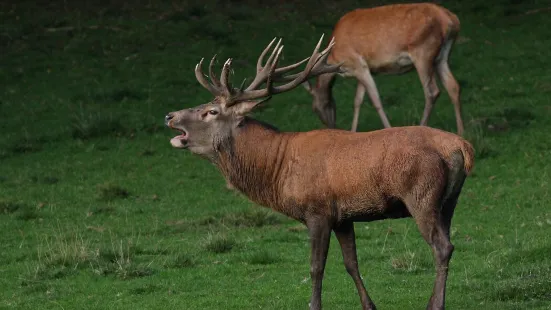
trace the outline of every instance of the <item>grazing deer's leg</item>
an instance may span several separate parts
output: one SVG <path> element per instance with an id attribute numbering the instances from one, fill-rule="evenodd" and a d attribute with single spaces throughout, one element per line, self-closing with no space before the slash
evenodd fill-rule
<path id="1" fill-rule="evenodd" d="M 363 310 L 374 310 L 376 309 L 375 305 L 370 298 L 367 292 L 360 276 L 357 259 L 354 226 L 353 222 L 346 222 L 334 229 L 337 238 L 340 244 L 342 252 L 345 267 L 347 271 L 353 279 L 360 297 Z"/>
<path id="2" fill-rule="evenodd" d="M 321 299 L 322 283 L 326 261 L 329 246 L 331 230 L 331 226 L 328 220 L 324 218 L 316 218 L 307 221 L 307 227 L 308 227 L 311 245 L 311 268 L 310 270 L 312 282 L 312 292 L 310 304 L 310 310 L 321 310 Z"/>
<path id="3" fill-rule="evenodd" d="M 383 109 L 379 94 L 374 80 L 368 68 L 365 69 L 355 76 L 363 85 L 366 89 L 371 100 L 373 105 L 377 111 L 380 117 L 385 128 L 390 128 L 391 126 L 387 117 Z"/>
<path id="4" fill-rule="evenodd" d="M 433 252 L 436 268 L 436 277 L 432 295 L 426 309 L 437 310 L 441 310 L 445 309 L 445 296 L 446 284 L 448 273 L 449 262 L 451 258 L 454 248 L 450 241 L 449 234 L 449 224 L 453 213 L 441 214 L 439 203 L 438 199 L 434 199 L 435 195 L 428 197 L 423 198 L 413 205 L 408 203 L 407 205 L 415 219 L 422 236 L 431 247 Z M 444 218 L 446 216 L 451 218 Z M 445 206 L 449 208 L 449 205 Z"/>
<path id="5" fill-rule="evenodd" d="M 439 89 L 436 82 L 436 76 L 434 70 L 431 63 L 427 62 L 420 62 L 416 64 L 416 68 L 423 88 L 425 99 L 425 106 L 422 118 L 420 124 L 422 126 L 427 126 L 428 121 L 433 108 L 434 104 L 440 93 Z"/>
<path id="6" fill-rule="evenodd" d="M 366 89 L 365 88 L 362 83 L 358 81 L 356 93 L 354 101 L 354 112 L 352 126 L 351 131 L 356 133 L 358 124 L 359 118 L 360 109 L 364 99 Z"/>
<path id="7" fill-rule="evenodd" d="M 463 123 L 461 114 L 460 91 L 460 87 L 449 68 L 447 57 L 437 64 L 437 72 L 440 79 L 442 83 L 446 89 L 454 107 L 456 118 L 457 127 L 457 131 L 458 135 L 463 135 L 464 131 Z"/>

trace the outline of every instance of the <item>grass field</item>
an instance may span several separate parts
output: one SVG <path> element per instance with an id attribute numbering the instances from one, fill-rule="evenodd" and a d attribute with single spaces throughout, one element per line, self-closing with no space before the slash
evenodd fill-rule
<path id="1" fill-rule="evenodd" d="M 336 20 L 346 11 L 383 2 L 338 1 L 293 3 L 288 1 L 225 4 L 221 1 L 159 3 L 138 0 L 129 2 L 71 2 L 22 1 L 0 4 L 0 225 L 0 309 L 307 309 L 310 294 L 308 234 L 302 225 L 247 201 L 242 195 L 226 190 L 224 180 L 213 165 L 187 152 L 173 149 L 168 142 L 175 132 L 163 127 L 165 113 L 207 102 L 211 95 L 197 83 L 192 70 L 201 57 L 234 58 L 235 81 L 253 74 L 257 55 L 274 36 L 284 36 L 286 64 L 308 55 L 323 32 L 328 36 Z M 456 248 L 451 263 L 447 299 L 449 309 L 551 309 L 551 138 L 551 76 L 549 52 L 551 48 L 549 1 L 500 0 L 493 3 L 473 0 L 443 3 L 461 18 L 461 36 L 452 52 L 451 67 L 461 84 L 466 130 L 477 151 L 476 168 L 464 187 L 452 227 L 452 241 Z M 435 277 L 431 252 L 411 219 L 356 224 L 360 267 L 369 292 L 380 309 L 419 309 L 426 306 Z M 394 126 L 418 124 L 423 110 L 423 91 L 415 73 L 376 78 L 387 114 Z M 309 94 L 300 88 L 276 97 L 254 116 L 287 131 L 303 131 L 323 127 L 311 110 Z M 359 299 L 353 283 L 343 267 L 339 246 L 333 237 L 325 275 L 323 299 L 325 309 L 360 309 Z M 350 129 L 355 81 L 340 79 L 335 86 L 339 128 Z M 430 121 L 431 126 L 455 132 L 453 107 L 443 89 Z M 369 101 L 361 111 L 359 131 L 369 131 L 383 127 Z"/>

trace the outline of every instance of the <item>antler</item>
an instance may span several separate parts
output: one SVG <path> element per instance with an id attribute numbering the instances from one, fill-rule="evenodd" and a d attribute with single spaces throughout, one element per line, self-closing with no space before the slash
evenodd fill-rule
<path id="1" fill-rule="evenodd" d="M 224 63 L 219 81 L 214 75 L 213 66 L 216 55 L 212 58 L 209 67 L 209 72 L 211 83 L 207 80 L 202 71 L 202 67 L 203 59 L 196 65 L 195 72 L 196 77 L 200 84 L 215 96 L 223 97 L 226 107 L 231 106 L 239 102 L 253 100 L 268 97 L 291 90 L 310 78 L 317 76 L 324 73 L 339 72 L 341 63 L 334 65 L 327 64 L 326 61 L 330 51 L 335 43 L 333 38 L 327 47 L 322 52 L 318 52 L 324 36 L 322 35 L 311 56 L 297 63 L 276 69 L 283 47 L 281 44 L 282 39 L 279 39 L 265 65 L 262 67 L 262 62 L 268 51 L 272 46 L 276 39 L 275 37 L 262 52 L 257 62 L 257 74 L 249 86 L 245 88 L 243 82 L 240 88 L 234 88 L 230 85 L 229 78 L 229 73 L 231 69 L 231 58 Z M 308 61 L 305 68 L 302 72 L 290 75 L 285 75 L 301 65 Z M 275 87 L 274 82 L 281 82 L 288 81 L 288 83 Z M 260 89 L 257 88 L 264 83 L 266 83 L 266 88 Z"/>

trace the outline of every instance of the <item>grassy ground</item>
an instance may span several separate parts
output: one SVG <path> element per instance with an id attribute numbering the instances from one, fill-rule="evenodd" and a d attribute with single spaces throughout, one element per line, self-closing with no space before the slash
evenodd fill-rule
<path id="1" fill-rule="evenodd" d="M 253 74 L 257 55 L 274 36 L 284 36 L 286 64 L 308 54 L 322 33 L 328 34 L 341 14 L 356 7 L 376 4 L 352 1 L 294 4 L 290 1 L 224 4 L 207 1 L 200 5 L 189 3 L 158 3 L 136 0 L 131 3 L 103 1 L 104 5 L 82 2 L 77 6 L 68 2 L 24 1 L 0 4 L 0 131 L 0 245 L 0 307 L 24 309 L 306 309 L 310 292 L 308 238 L 303 226 L 253 204 L 240 195 L 226 190 L 223 179 L 211 164 L 188 153 L 172 149 L 168 141 L 175 133 L 163 127 L 163 116 L 170 111 L 205 103 L 211 96 L 194 80 L 193 67 L 201 57 L 234 57 L 236 79 Z M 461 37 L 452 54 L 451 68 L 463 86 L 464 117 L 469 137 L 477 148 L 476 169 L 466 184 L 454 219 L 452 237 L 456 249 L 451 265 L 447 299 L 450 309 L 551 309 L 551 215 L 550 202 L 551 152 L 551 75 L 548 51 L 551 47 L 549 10 L 531 11 L 549 6 L 547 1 L 498 1 L 492 4 L 472 0 L 444 4 L 458 14 L 462 22 Z M 430 295 L 434 276 L 431 253 L 411 219 L 356 224 L 360 267 L 370 294 L 381 309 L 418 309 L 424 307 Z M 415 73 L 397 77 L 376 77 L 385 107 L 394 126 L 418 123 L 423 109 L 422 89 Z M 284 130 L 304 131 L 322 126 L 311 110 L 309 96 L 302 88 L 276 97 L 256 116 Z M 325 277 L 323 301 L 326 309 L 359 309 L 359 301 L 352 281 L 344 270 L 339 248 L 333 239 Z M 355 83 L 341 78 L 336 87 L 339 128 L 350 127 Z M 456 131 L 452 106 L 444 90 L 430 121 L 430 126 Z M 360 130 L 365 131 L 382 127 L 374 109 L 367 104 L 361 112 Z"/>

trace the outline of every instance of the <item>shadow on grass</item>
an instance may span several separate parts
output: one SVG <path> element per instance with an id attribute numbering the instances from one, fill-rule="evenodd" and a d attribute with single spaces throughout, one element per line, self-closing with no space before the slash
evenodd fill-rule
<path id="1" fill-rule="evenodd" d="M 139 101 L 143 100 L 147 98 L 147 96 L 144 92 L 128 88 L 129 87 L 121 87 L 123 88 L 103 91 L 99 91 L 94 93 L 88 94 L 80 94 L 72 97 L 73 102 L 94 100 L 94 102 L 105 103 L 116 102 L 120 102 L 128 100 L 134 100 Z"/>
<path id="2" fill-rule="evenodd" d="M 131 294 L 136 295 L 142 295 L 155 293 L 160 291 L 164 289 L 162 286 L 154 284 L 145 284 L 145 285 L 135 288 L 131 289 L 130 292 Z"/>
<path id="3" fill-rule="evenodd" d="M 0 145 L 0 159 L 8 158 L 14 156 L 29 154 L 38 152 L 42 151 L 46 143 L 55 142 L 61 140 L 62 136 L 34 136 L 30 137 L 23 137 L 11 142 L 6 143 L 6 145 Z"/>
<path id="4" fill-rule="evenodd" d="M 258 265 L 267 265 L 274 264 L 280 261 L 281 259 L 279 256 L 272 252 L 267 251 L 265 250 L 261 250 L 263 251 L 255 252 L 249 256 L 247 260 L 249 264 Z"/>
<path id="5" fill-rule="evenodd" d="M 487 133 L 497 134 L 509 132 L 513 130 L 519 130 L 528 127 L 536 118 L 535 114 L 527 109 L 515 108 L 504 108 L 486 117 L 477 119 L 473 121 L 475 125 L 479 127 L 478 131 L 483 131 Z"/>
<path id="6" fill-rule="evenodd" d="M 42 137 L 35 138 L 31 138 L 27 137 L 13 143 L 10 148 L 11 153 L 16 154 L 14 155 L 21 154 L 32 153 L 37 152 L 42 150 L 43 146 L 47 139 Z"/>
<path id="7" fill-rule="evenodd" d="M 11 214 L 16 212 L 19 210 L 24 208 L 26 206 L 25 205 L 18 203 L 10 201 L 0 201 L 0 213 L 3 214 Z"/>
<path id="8" fill-rule="evenodd" d="M 59 180 L 57 177 L 51 176 L 47 176 L 43 177 L 39 176 L 33 176 L 32 175 L 31 180 L 33 183 L 39 183 L 47 185 L 51 185 L 55 184 L 59 182 Z"/>
<path id="9" fill-rule="evenodd" d="M 216 225 L 223 225 L 237 227 L 260 227 L 280 224 L 282 220 L 279 215 L 270 211 L 261 209 L 250 209 L 250 210 L 211 216 L 198 220 L 197 224 L 201 226 Z"/>
<path id="10" fill-rule="evenodd" d="M 105 201 L 113 201 L 119 199 L 124 199 L 129 197 L 130 195 L 129 191 L 122 187 L 118 185 L 109 183 L 105 183 L 105 184 L 98 185 L 97 190 L 98 188 L 98 196 L 100 200 Z"/>
<path id="11" fill-rule="evenodd" d="M 120 118 L 106 117 L 98 113 L 89 113 L 76 116 L 74 116 L 71 125 L 72 130 L 71 134 L 74 139 L 79 139 L 86 140 L 100 137 L 120 135 L 129 133 L 129 129 L 124 127 Z"/>
<path id="12" fill-rule="evenodd" d="M 25 204 L 9 201 L 0 201 L 0 214 L 8 214 L 13 215 L 16 219 L 24 221 L 28 221 L 36 219 L 40 217 L 37 211 L 33 208 Z"/>
<path id="13" fill-rule="evenodd" d="M 90 216 L 94 215 L 95 216 L 103 215 L 106 216 L 111 215 L 116 213 L 116 209 L 114 207 L 110 206 L 97 206 L 89 211 L 88 214 Z"/>
<path id="14" fill-rule="evenodd" d="M 179 253 L 171 260 L 167 263 L 167 267 L 172 268 L 186 268 L 193 267 L 197 265 L 197 262 L 195 258 L 194 258 L 190 255 L 183 253 Z"/>
<path id="15" fill-rule="evenodd" d="M 482 159 L 497 157 L 500 153 L 491 145 L 489 137 L 492 135 L 496 135 L 512 131 L 513 130 L 520 130 L 529 126 L 536 117 L 531 111 L 518 108 L 505 108 L 487 117 L 472 120 L 467 126 L 467 130 L 465 137 L 473 146 L 475 150 L 475 155 L 477 159 Z"/>

